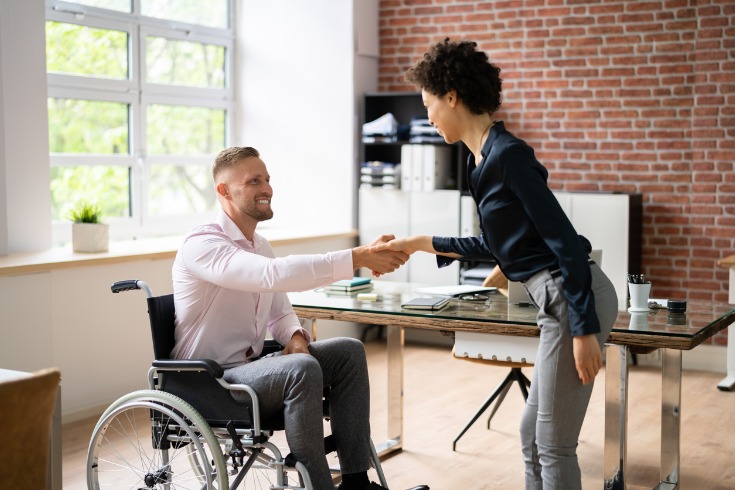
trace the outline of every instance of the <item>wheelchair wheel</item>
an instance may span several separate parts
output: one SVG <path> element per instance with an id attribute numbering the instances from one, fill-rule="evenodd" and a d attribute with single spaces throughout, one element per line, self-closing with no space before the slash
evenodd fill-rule
<path id="1" fill-rule="evenodd" d="M 94 429 L 88 452 L 87 463 L 87 476 L 88 488 L 97 490 L 101 488 L 172 489 L 200 489 L 204 486 L 211 489 L 228 489 L 228 478 L 225 462 L 217 439 L 209 426 L 194 408 L 176 396 L 158 390 L 143 390 L 125 395 L 112 404 L 101 417 Z M 192 457 L 199 463 L 193 466 Z"/>

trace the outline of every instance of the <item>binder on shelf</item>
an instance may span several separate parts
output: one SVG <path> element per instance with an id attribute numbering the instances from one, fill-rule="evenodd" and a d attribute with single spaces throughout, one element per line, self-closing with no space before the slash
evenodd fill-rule
<path id="1" fill-rule="evenodd" d="M 412 145 L 401 145 L 401 186 L 404 191 L 412 191 L 413 163 L 413 150 Z"/>
<path id="2" fill-rule="evenodd" d="M 426 145 L 422 146 L 416 145 L 421 148 L 422 152 L 423 173 L 422 178 L 422 185 L 421 190 L 428 191 L 447 188 L 447 183 L 449 175 L 451 156 L 451 148 L 446 146 Z"/>
<path id="3" fill-rule="evenodd" d="M 465 237 L 478 236 L 480 233 L 479 220 L 476 206 L 474 200 L 471 196 L 461 196 L 460 201 L 460 237 Z"/>
<path id="4" fill-rule="evenodd" d="M 412 156 L 411 181 L 411 190 L 415 191 L 419 191 L 423 190 L 423 176 L 424 172 L 423 159 L 423 145 L 407 145 L 411 147 Z"/>

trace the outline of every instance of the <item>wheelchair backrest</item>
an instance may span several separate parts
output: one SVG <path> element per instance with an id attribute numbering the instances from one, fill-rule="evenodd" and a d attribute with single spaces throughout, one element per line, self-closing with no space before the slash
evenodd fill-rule
<path id="1" fill-rule="evenodd" d="M 170 355 L 175 343 L 174 333 L 175 325 L 175 312 L 173 294 L 154 297 L 147 298 L 148 304 L 148 309 L 153 343 L 154 355 L 156 360 L 170 359 Z"/>

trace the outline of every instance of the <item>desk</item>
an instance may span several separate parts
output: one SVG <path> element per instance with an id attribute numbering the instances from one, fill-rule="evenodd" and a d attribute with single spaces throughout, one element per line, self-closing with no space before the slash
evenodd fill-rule
<path id="1" fill-rule="evenodd" d="M 662 371 L 661 480 L 655 489 L 678 489 L 680 448 L 681 352 L 693 348 L 735 321 L 735 311 L 730 305 L 689 302 L 687 314 L 669 317 L 667 310 L 654 310 L 642 316 L 621 312 L 609 338 L 606 352 L 604 489 L 625 489 L 627 434 L 628 392 L 628 358 L 632 352 L 644 353 L 662 349 Z M 403 327 L 409 327 L 440 331 L 464 331 L 528 337 L 539 336 L 539 330 L 535 322 L 536 310 L 531 307 L 522 308 L 509 304 L 503 295 L 493 295 L 489 302 L 481 304 L 452 300 L 449 306 L 437 312 L 400 309 L 401 302 L 420 295 L 411 284 L 375 281 L 375 291 L 383 301 L 365 302 L 349 296 L 327 296 L 324 292 L 312 291 L 288 294 L 299 318 L 313 320 L 326 319 L 388 326 L 387 331 L 388 365 L 388 441 L 377 446 L 380 454 L 401 450 L 403 434 Z"/>
<path id="2" fill-rule="evenodd" d="M 61 390 L 60 386 L 57 392 L 56 404 L 53 412 L 49 444 L 48 476 L 46 484 L 46 490 L 60 490 L 62 486 L 61 436 Z M 32 376 L 31 373 L 20 371 L 4 369 L 0 369 L 0 382 L 12 381 Z"/>

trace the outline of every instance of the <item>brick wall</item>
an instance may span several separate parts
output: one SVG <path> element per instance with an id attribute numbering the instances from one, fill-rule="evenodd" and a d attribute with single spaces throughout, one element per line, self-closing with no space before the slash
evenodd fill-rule
<path id="1" fill-rule="evenodd" d="M 474 40 L 502 70 L 504 101 L 499 119 L 505 120 L 507 128 L 531 144 L 550 173 L 549 185 L 555 190 L 636 192 L 643 194 L 643 271 L 654 284 L 653 296 L 727 301 L 728 271 L 716 262 L 735 251 L 735 2 L 724 0 L 618 1 L 558 0 L 481 1 L 441 0 L 381 0 L 380 5 L 380 38 L 381 48 L 379 90 L 384 91 L 415 90 L 402 80 L 402 75 L 430 45 L 445 38 Z M 724 332 L 714 342 L 726 343 Z"/>

